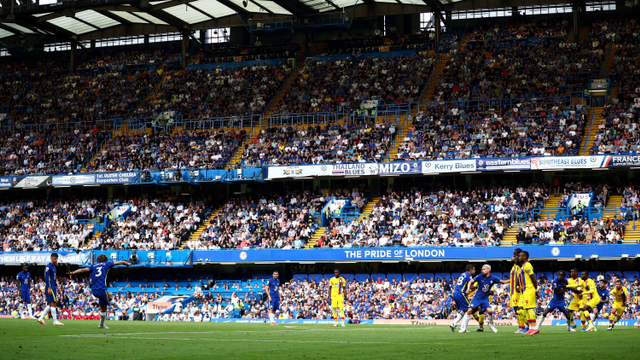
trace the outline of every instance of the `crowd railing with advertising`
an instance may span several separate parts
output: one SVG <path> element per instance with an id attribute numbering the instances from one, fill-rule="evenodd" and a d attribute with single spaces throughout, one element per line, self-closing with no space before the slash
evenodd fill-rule
<path id="1" fill-rule="evenodd" d="M 59 262 L 63 265 L 91 265 L 99 255 L 104 254 L 114 261 L 124 260 L 131 262 L 134 252 L 138 260 L 132 265 L 151 267 L 191 267 L 195 264 L 201 264 L 272 263 L 347 262 L 389 261 L 404 262 L 439 261 L 490 261 L 507 260 L 511 258 L 515 247 L 510 246 L 458 247 L 446 247 L 392 247 L 364 248 L 292 249 L 258 249 L 176 250 L 106 250 L 57 252 L 60 256 Z M 583 245 L 518 245 L 529 252 L 531 258 L 537 260 L 568 260 L 597 258 L 616 259 L 640 257 L 640 244 L 604 244 L 598 245 L 587 244 Z M 51 252 L 0 252 L 0 265 L 16 265 L 29 264 L 46 265 L 50 260 Z"/>

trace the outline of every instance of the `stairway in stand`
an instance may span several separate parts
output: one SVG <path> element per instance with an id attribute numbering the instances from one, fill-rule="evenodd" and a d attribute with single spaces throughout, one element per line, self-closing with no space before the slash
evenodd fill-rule
<path id="1" fill-rule="evenodd" d="M 640 222 L 637 223 L 636 228 L 635 230 L 634 228 L 634 224 L 633 220 L 630 220 L 628 224 L 626 225 L 624 235 L 624 240 L 621 242 L 624 244 L 635 244 L 639 242 L 640 240 Z"/>
<path id="2" fill-rule="evenodd" d="M 425 103 L 429 101 L 433 98 L 438 82 L 439 77 L 448 63 L 450 59 L 450 53 L 443 53 L 445 54 L 440 54 L 441 58 L 437 62 L 437 67 L 434 74 L 431 79 L 426 86 L 426 90 L 423 93 L 420 99 L 420 103 Z"/>
<path id="3" fill-rule="evenodd" d="M 595 117 L 591 120 L 593 108 L 590 111 L 588 116 L 589 116 L 591 122 L 586 126 L 582 142 L 580 145 L 580 150 L 579 154 L 584 156 L 588 155 L 591 148 L 594 144 L 598 130 L 598 126 L 604 121 L 602 114 L 604 107 L 595 107 Z"/>
<path id="4" fill-rule="evenodd" d="M 502 241 L 500 242 L 500 246 L 512 246 L 517 244 L 517 236 L 519 232 L 520 227 L 525 225 L 525 223 L 519 224 L 521 223 L 517 222 L 512 223 L 510 228 L 507 229 L 504 236 Z M 558 202 L 562 199 L 562 195 L 554 195 L 549 197 L 549 198 L 542 209 L 549 210 L 549 216 L 553 219 L 558 212 Z M 541 212 L 539 219 L 540 221 L 547 220 L 547 212 Z"/>
<path id="5" fill-rule="evenodd" d="M 507 229 L 504 236 L 502 241 L 500 242 L 500 246 L 510 246 L 517 245 L 517 236 L 519 232 L 518 222 L 515 222 L 511 227 Z"/>
<path id="6" fill-rule="evenodd" d="M 359 221 L 360 220 L 364 219 L 370 216 L 376 204 L 380 201 L 381 197 L 376 197 L 371 199 L 365 206 L 362 212 L 359 217 Z"/>
<path id="7" fill-rule="evenodd" d="M 198 240 L 201 235 L 209 224 L 211 220 L 215 219 L 216 216 L 221 212 L 224 207 L 224 205 L 223 205 L 210 216 L 191 234 L 189 240 L 192 241 Z M 183 244 L 180 244 L 180 249 L 184 249 L 185 243 L 181 243 Z"/>
<path id="8" fill-rule="evenodd" d="M 558 213 L 558 202 L 562 200 L 562 195 L 554 195 L 549 197 L 543 208 L 545 210 L 549 210 L 549 215 L 550 219 L 548 220 L 553 220 Z M 546 220 L 548 219 L 547 212 L 541 212 L 539 218 L 541 221 Z"/>

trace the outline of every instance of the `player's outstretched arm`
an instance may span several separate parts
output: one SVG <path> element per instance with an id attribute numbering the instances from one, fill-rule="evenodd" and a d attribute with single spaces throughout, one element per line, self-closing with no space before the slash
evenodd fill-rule
<path id="1" fill-rule="evenodd" d="M 87 272 L 88 272 L 92 271 L 88 268 L 81 268 L 83 269 L 78 269 L 72 272 L 71 272 L 66 273 L 71 276 L 82 273 Z"/>
<path id="2" fill-rule="evenodd" d="M 118 261 L 114 262 L 114 266 L 121 265 L 126 265 L 128 268 L 131 264 L 126 261 L 122 260 L 123 261 Z"/>
<path id="3" fill-rule="evenodd" d="M 505 284 L 509 284 L 510 282 L 510 280 L 500 280 L 500 281 L 499 283 L 503 285 Z"/>

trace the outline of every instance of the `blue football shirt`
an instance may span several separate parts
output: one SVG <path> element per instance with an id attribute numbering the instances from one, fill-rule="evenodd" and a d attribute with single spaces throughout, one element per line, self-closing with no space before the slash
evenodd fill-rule
<path id="1" fill-rule="evenodd" d="M 268 280 L 267 284 L 271 298 L 274 299 L 279 299 L 279 293 L 280 281 L 281 280 L 272 278 Z"/>
<path id="2" fill-rule="evenodd" d="M 468 285 L 468 284 L 472 279 L 472 275 L 467 272 L 463 272 L 460 276 L 457 280 L 457 281 L 454 287 L 454 292 L 458 292 L 465 293 L 467 289 Z"/>
<path id="3" fill-rule="evenodd" d="M 609 298 L 610 294 L 609 290 L 605 287 L 605 289 L 601 289 L 598 285 L 596 288 L 601 300 L 601 302 L 605 302 L 605 303 L 609 301 Z"/>
<path id="4" fill-rule="evenodd" d="M 566 278 L 561 281 L 558 279 L 554 279 L 551 283 L 552 288 L 553 292 L 553 297 L 551 301 L 556 302 L 564 302 L 565 298 L 564 299 L 564 294 L 560 295 L 556 294 L 555 290 L 559 288 L 565 287 L 568 285 L 568 281 Z"/>
<path id="5" fill-rule="evenodd" d="M 24 272 L 20 272 L 17 276 L 17 281 L 19 282 L 20 286 L 22 292 L 29 291 L 30 285 L 30 274 L 29 272 L 25 273 Z"/>
<path id="6" fill-rule="evenodd" d="M 45 289 L 48 295 L 49 289 L 53 289 L 55 294 L 57 289 L 56 276 L 56 267 L 51 263 L 50 263 L 46 265 L 45 270 Z"/>
<path id="7" fill-rule="evenodd" d="M 106 280 L 109 269 L 113 267 L 115 263 L 108 261 L 94 264 L 89 267 L 91 271 L 90 281 L 91 289 L 95 291 L 107 290 L 107 285 Z"/>
<path id="8" fill-rule="evenodd" d="M 481 274 L 473 278 L 474 282 L 478 282 L 478 286 L 477 291 L 475 295 L 474 300 L 486 300 L 491 294 L 491 288 L 496 284 L 500 284 L 500 279 L 495 276 L 491 275 L 487 277 Z"/>

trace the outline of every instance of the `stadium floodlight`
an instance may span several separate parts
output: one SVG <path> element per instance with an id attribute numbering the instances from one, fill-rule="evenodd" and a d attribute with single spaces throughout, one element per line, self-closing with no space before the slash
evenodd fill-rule
<path id="1" fill-rule="evenodd" d="M 592 253 L 591 258 L 597 260 L 599 256 L 597 254 L 593 254 Z"/>
<path id="2" fill-rule="evenodd" d="M 575 259 L 581 259 L 582 257 L 582 255 L 576 254 L 575 257 Z"/>
<path id="3" fill-rule="evenodd" d="M 623 254 L 620 256 L 624 259 L 628 259 L 629 258 L 629 254 Z"/>
<path id="4" fill-rule="evenodd" d="M 202 258 L 198 258 L 198 262 L 202 262 L 204 260 Z"/>

